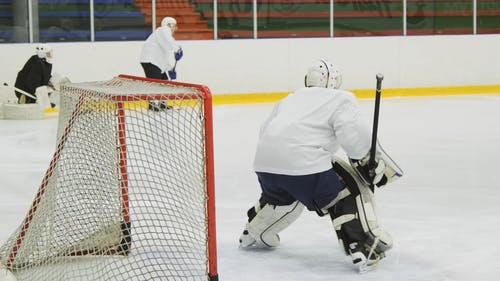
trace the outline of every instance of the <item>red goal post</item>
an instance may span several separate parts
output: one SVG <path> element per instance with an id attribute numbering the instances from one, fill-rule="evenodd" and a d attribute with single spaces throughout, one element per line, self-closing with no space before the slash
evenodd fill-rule
<path id="1" fill-rule="evenodd" d="M 108 81 L 65 84 L 61 91 L 61 106 L 56 150 L 29 211 L 21 225 L 0 249 L 0 263 L 21 280 L 59 280 L 102 280 L 218 280 L 217 267 L 214 178 L 212 99 L 209 88 L 202 85 L 142 78 L 128 75 L 122 75 Z M 151 110 L 150 103 L 165 103 L 169 109 Z"/>

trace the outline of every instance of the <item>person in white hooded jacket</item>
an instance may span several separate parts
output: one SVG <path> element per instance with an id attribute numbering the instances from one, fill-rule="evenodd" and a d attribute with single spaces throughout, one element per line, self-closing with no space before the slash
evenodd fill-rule
<path id="1" fill-rule="evenodd" d="M 143 46 L 140 56 L 140 62 L 147 78 L 161 79 L 166 80 L 176 80 L 176 74 L 172 57 L 177 61 L 181 59 L 183 55 L 183 50 L 176 42 L 173 36 L 177 30 L 177 23 L 175 19 L 171 17 L 166 17 L 161 21 L 161 26 L 154 31 L 146 40 Z"/>
<path id="2" fill-rule="evenodd" d="M 175 80 L 177 77 L 177 73 L 175 69 L 176 64 L 183 56 L 183 50 L 176 42 L 173 36 L 177 30 L 177 21 L 171 17 L 166 17 L 161 21 L 161 26 L 154 31 L 145 41 L 140 56 L 140 62 L 145 74 L 147 78 L 166 80 Z M 156 111 L 172 108 L 167 106 L 165 102 L 151 102 L 148 109 Z"/>
<path id="3" fill-rule="evenodd" d="M 319 60 L 309 67 L 305 79 L 305 87 L 300 89 L 289 95 L 276 104 L 268 118 L 262 124 L 255 154 L 254 167 L 262 192 L 257 204 L 247 211 L 248 221 L 239 240 L 241 248 L 262 247 L 274 247 L 279 245 L 278 233 L 298 218 L 304 207 L 321 215 L 330 215 L 338 237 L 347 255 L 351 256 L 354 264 L 361 270 L 374 265 L 383 257 L 386 250 L 390 249 L 392 242 L 390 235 L 379 227 L 373 209 L 373 194 L 351 166 L 341 165 L 342 161 L 335 162 L 334 155 L 341 147 L 358 171 L 366 171 L 365 176 L 370 174 L 366 181 L 380 186 L 390 182 L 395 175 L 393 164 L 386 167 L 384 161 L 376 157 L 376 168 L 368 173 L 369 154 L 371 146 L 371 129 L 362 117 L 356 98 L 353 93 L 339 89 L 343 79 L 340 73 L 329 61 Z"/>

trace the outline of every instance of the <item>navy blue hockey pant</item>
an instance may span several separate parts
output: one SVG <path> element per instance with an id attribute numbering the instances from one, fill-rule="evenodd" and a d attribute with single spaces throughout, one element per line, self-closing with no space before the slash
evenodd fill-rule
<path id="1" fill-rule="evenodd" d="M 345 186 L 345 184 L 341 183 L 339 177 L 332 168 L 332 169 L 323 172 L 307 175 L 293 176 L 260 172 L 256 172 L 262 191 L 262 199 L 266 202 L 272 205 L 276 205 L 280 206 L 289 205 L 298 200 L 308 208 L 308 210 L 315 211 L 324 207 L 332 201 Z"/>

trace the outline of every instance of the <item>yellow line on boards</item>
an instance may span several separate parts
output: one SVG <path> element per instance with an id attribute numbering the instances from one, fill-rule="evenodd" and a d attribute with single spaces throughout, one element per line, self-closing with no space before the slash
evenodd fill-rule
<path id="1" fill-rule="evenodd" d="M 469 86 L 447 87 L 408 88 L 382 88 L 382 98 L 395 97 L 406 97 L 429 96 L 444 96 L 463 95 L 486 94 L 500 94 L 500 85 L 485 85 L 481 86 Z M 290 94 L 287 92 L 271 92 L 269 93 L 257 93 L 235 94 L 213 94 L 212 100 L 214 105 L 237 104 L 268 103 L 273 103 L 278 101 Z M 356 97 L 361 99 L 366 98 L 374 98 L 375 94 L 375 89 L 363 89 L 359 90 L 350 90 Z M 45 113 L 57 112 L 57 109 L 46 109 Z M 146 107 L 144 104 L 142 107 Z"/>
<path id="2" fill-rule="evenodd" d="M 438 87 L 416 88 L 392 88 L 386 89 L 382 88 L 382 97 L 400 97 L 423 96 L 442 96 L 463 95 L 486 94 L 500 94 L 500 85 L 486 85 L 482 86 L 467 86 L 445 87 Z M 376 90 L 367 90 L 351 90 L 358 98 L 373 98 Z"/>
<path id="3" fill-rule="evenodd" d="M 382 88 L 382 97 L 405 97 L 428 96 L 439 96 L 462 95 L 487 94 L 500 94 L 500 85 L 485 85 L 483 86 L 468 86 L 446 87 L 409 88 L 390 88 L 386 89 Z M 265 103 L 277 102 L 289 94 L 286 92 L 276 92 L 272 93 L 260 93 L 238 94 L 213 94 L 213 105 L 232 104 Z M 357 98 L 374 98 L 375 94 L 375 89 L 362 89 L 360 90 L 349 90 L 353 92 Z"/>
<path id="4" fill-rule="evenodd" d="M 286 92 L 280 92 L 278 93 L 260 93 L 238 94 L 214 94 L 212 98 L 213 105 L 230 104 L 236 104 L 259 103 L 269 103 L 278 101 L 290 94 Z"/>

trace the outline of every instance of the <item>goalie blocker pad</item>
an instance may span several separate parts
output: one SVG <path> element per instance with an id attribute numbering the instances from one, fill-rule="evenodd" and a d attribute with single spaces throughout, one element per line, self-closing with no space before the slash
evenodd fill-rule
<path id="1" fill-rule="evenodd" d="M 373 194 L 369 187 L 361 181 L 352 167 L 344 161 L 340 159 L 335 159 L 334 168 L 346 185 L 350 195 L 341 200 L 331 208 L 329 210 L 333 225 L 337 234 L 339 241 L 347 255 L 351 256 L 353 263 L 362 272 L 375 265 L 379 260 L 385 256 L 385 252 L 392 248 L 392 237 L 380 227 L 376 213 L 376 207 Z"/>
<path id="2" fill-rule="evenodd" d="M 383 186 L 396 180 L 403 176 L 403 171 L 397 164 L 385 151 L 377 140 L 377 145 L 375 157 L 377 163 L 383 161 L 384 166 L 382 171 L 376 173 L 383 173 L 382 177 L 380 181 L 376 183 L 376 186 L 379 187 Z M 359 177 L 365 185 L 370 185 L 372 180 L 373 176 L 370 172 L 369 162 L 370 156 L 369 152 L 367 156 L 360 160 L 348 159 L 355 172 Z"/>
<path id="3" fill-rule="evenodd" d="M 247 214 L 249 219 L 239 240 L 241 247 L 245 248 L 254 246 L 259 247 L 279 247 L 280 241 L 278 233 L 282 231 L 297 219 L 304 209 L 304 205 L 297 201 L 289 205 L 283 206 L 270 205 L 262 200 L 258 200 L 260 201 L 253 207 L 248 210 Z"/>

